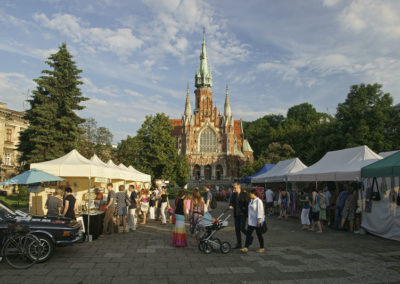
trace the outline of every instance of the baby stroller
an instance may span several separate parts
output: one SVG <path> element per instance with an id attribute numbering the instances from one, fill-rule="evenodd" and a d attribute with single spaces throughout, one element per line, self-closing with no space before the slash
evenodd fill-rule
<path id="1" fill-rule="evenodd" d="M 225 241 L 223 243 L 219 238 L 214 238 L 214 234 L 219 230 L 223 228 L 228 226 L 228 219 L 230 216 L 229 214 L 223 221 L 222 218 L 226 212 L 223 212 L 217 219 L 213 218 L 210 213 L 206 213 L 196 226 L 199 231 L 204 230 L 204 234 L 200 237 L 199 250 L 207 254 L 211 253 L 213 249 L 219 250 L 225 254 L 230 252 L 231 248 L 230 243 Z"/>

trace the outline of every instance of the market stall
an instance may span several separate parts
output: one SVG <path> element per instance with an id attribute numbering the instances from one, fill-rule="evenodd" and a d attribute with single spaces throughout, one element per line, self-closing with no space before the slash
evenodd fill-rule
<path id="1" fill-rule="evenodd" d="M 400 241 L 400 152 L 392 154 L 385 158 L 367 166 L 361 169 L 361 174 L 364 184 L 362 193 L 364 214 L 362 216 L 361 226 L 370 233 L 386 238 Z M 372 192 L 379 192 L 380 200 L 372 200 L 371 196 Z"/>
<path id="2" fill-rule="evenodd" d="M 293 174 L 298 172 L 308 167 L 303 164 L 301 160 L 297 158 L 287 160 L 278 162 L 272 169 L 264 173 L 257 176 L 251 178 L 251 182 L 254 183 L 280 182 L 287 182 L 288 176 L 289 174 Z"/>
<path id="3" fill-rule="evenodd" d="M 319 181 L 361 181 L 361 168 L 379 160 L 383 158 L 371 150 L 371 149 L 364 145 L 365 146 L 360 146 L 326 153 L 319 161 L 309 167 L 294 173 L 288 174 L 288 181 L 302 181 L 306 182 Z"/>
<path id="4" fill-rule="evenodd" d="M 256 173 L 251 176 L 248 176 L 241 179 L 240 180 L 241 183 L 248 183 L 252 182 L 252 178 L 254 178 L 258 176 L 262 175 L 266 173 L 272 169 L 274 168 L 275 164 L 264 164 L 264 166 Z"/>

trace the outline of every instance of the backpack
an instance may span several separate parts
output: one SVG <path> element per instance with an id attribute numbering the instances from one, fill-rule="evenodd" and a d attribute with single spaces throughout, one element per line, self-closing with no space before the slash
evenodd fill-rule
<path id="1" fill-rule="evenodd" d="M 212 209 L 216 209 L 217 207 L 217 202 L 215 194 L 213 194 L 211 195 L 210 208 Z"/>

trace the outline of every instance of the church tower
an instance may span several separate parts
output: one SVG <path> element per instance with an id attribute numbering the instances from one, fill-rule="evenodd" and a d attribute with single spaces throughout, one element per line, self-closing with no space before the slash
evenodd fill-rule
<path id="1" fill-rule="evenodd" d="M 174 127 L 172 134 L 177 137 L 177 146 L 180 153 L 185 154 L 191 170 L 189 185 L 199 185 L 199 182 L 205 182 L 216 185 L 231 184 L 232 181 L 240 176 L 240 167 L 243 163 L 252 161 L 253 157 L 251 148 L 244 156 L 244 150 L 243 145 L 249 144 L 244 138 L 240 120 L 234 120 L 231 109 L 228 85 L 226 87 L 224 110 L 223 114 L 218 114 L 217 109 L 213 102 L 213 93 L 212 88 L 213 84 L 212 75 L 208 65 L 208 59 L 206 45 L 205 31 L 203 29 L 203 38 L 202 47 L 200 55 L 200 67 L 195 74 L 195 103 L 193 112 L 192 112 L 190 96 L 189 85 L 187 86 L 185 108 L 181 119 L 171 119 Z M 246 147 L 246 151 L 250 147 Z"/>

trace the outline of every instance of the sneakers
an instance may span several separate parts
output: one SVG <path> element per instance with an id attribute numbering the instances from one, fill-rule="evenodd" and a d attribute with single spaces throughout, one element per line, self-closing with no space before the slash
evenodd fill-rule
<path id="1" fill-rule="evenodd" d="M 244 247 L 246 248 L 242 248 L 240 251 L 244 253 L 248 252 L 248 248 Z"/>
<path id="2" fill-rule="evenodd" d="M 263 249 L 265 248 L 261 248 L 255 251 L 258 253 L 264 253 L 265 250 Z"/>

